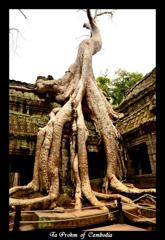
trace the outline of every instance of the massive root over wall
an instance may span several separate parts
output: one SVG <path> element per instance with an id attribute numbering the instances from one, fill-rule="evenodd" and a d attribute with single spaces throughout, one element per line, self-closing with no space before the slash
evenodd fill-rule
<path id="1" fill-rule="evenodd" d="M 110 104 L 97 86 L 93 72 L 92 65 L 92 56 L 101 50 L 102 42 L 100 32 L 96 23 L 96 16 L 92 17 L 90 10 L 87 10 L 88 23 L 83 26 L 90 30 L 91 34 L 90 38 L 83 40 L 79 46 L 77 56 L 75 61 L 65 73 L 63 77 L 57 80 L 45 80 L 39 76 L 36 81 L 36 91 L 54 94 L 54 99 L 64 105 L 60 108 L 54 108 L 50 114 L 50 119 L 46 126 L 38 130 L 33 175 L 32 181 L 25 186 L 17 186 L 10 189 L 10 205 L 20 205 L 24 206 L 28 205 L 32 206 L 37 203 L 41 203 L 43 207 L 48 209 L 56 206 L 56 201 L 60 193 L 59 169 L 61 158 L 61 143 L 64 124 L 69 121 L 72 127 L 72 133 L 70 137 L 70 158 L 71 168 L 74 177 L 75 195 L 75 209 L 81 209 L 82 205 L 82 196 L 87 198 L 92 205 L 97 206 L 101 208 L 105 208 L 104 204 L 98 200 L 98 198 L 109 199 L 115 199 L 120 198 L 124 202 L 132 203 L 131 194 L 155 193 L 155 189 L 140 189 L 133 187 L 128 187 L 121 182 L 125 169 L 123 158 L 120 147 L 120 139 L 122 138 L 112 122 L 123 115 L 114 111 Z M 94 192 L 91 188 L 88 171 L 88 164 L 86 142 L 88 135 L 88 131 L 84 119 L 84 104 L 90 117 L 101 137 L 104 147 L 107 164 L 107 169 L 104 181 L 105 194 Z M 33 198 L 28 198 L 28 194 L 45 191 L 45 196 Z M 108 189 L 110 189 L 115 194 L 108 194 Z M 26 197 L 17 197 L 27 195 Z"/>

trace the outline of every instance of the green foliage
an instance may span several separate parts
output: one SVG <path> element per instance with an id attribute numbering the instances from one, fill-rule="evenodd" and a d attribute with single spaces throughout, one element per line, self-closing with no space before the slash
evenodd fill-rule
<path id="1" fill-rule="evenodd" d="M 112 84 L 111 78 L 110 80 L 108 77 L 101 76 L 96 79 L 96 80 L 98 87 L 102 90 L 104 94 L 107 98 L 111 96 L 110 93 L 110 88 Z"/>
<path id="2" fill-rule="evenodd" d="M 143 75 L 141 73 L 135 72 L 129 72 L 125 70 L 121 69 L 118 69 L 115 74 L 115 78 L 112 80 L 105 76 L 98 77 L 96 80 L 97 84 L 102 90 L 106 97 L 111 99 L 113 105 L 118 105 L 121 103 L 129 88 L 131 87 L 137 82 L 141 79 L 142 79 Z"/>
<path id="3" fill-rule="evenodd" d="M 119 105 L 121 103 L 129 88 L 131 87 L 137 82 L 141 79 L 142 79 L 143 75 L 141 73 L 133 72 L 129 72 L 125 70 L 120 69 L 114 74 L 117 76 L 113 81 L 113 86 L 114 86 L 112 94 L 111 92 L 112 102 L 113 100 L 112 104 L 117 105 Z"/>

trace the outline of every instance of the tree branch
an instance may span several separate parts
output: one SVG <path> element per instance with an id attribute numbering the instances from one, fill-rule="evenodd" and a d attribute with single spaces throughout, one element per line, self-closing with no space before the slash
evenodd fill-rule
<path id="1" fill-rule="evenodd" d="M 87 15 L 89 22 L 91 26 L 92 29 L 94 25 L 93 20 L 90 9 L 87 9 Z"/>
<path id="2" fill-rule="evenodd" d="M 97 14 L 97 10 L 96 10 L 94 19 L 99 16 L 107 14 L 111 16 L 112 17 L 114 13 L 114 11 L 106 11 L 98 13 Z"/>
<path id="3" fill-rule="evenodd" d="M 27 17 L 23 12 L 21 9 L 18 9 L 22 15 L 23 15 L 26 20 L 27 18 Z"/>
<path id="4" fill-rule="evenodd" d="M 10 31 L 14 31 L 13 30 L 17 32 L 17 33 L 21 33 L 20 32 L 18 28 L 9 28 Z"/>
<path id="5" fill-rule="evenodd" d="M 94 20 L 97 15 L 98 9 L 96 9 L 95 11 Z"/>

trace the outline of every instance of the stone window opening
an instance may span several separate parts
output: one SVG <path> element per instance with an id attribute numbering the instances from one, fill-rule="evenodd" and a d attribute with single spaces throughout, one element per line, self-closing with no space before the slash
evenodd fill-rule
<path id="1" fill-rule="evenodd" d="M 103 149 L 100 150 L 102 151 L 96 152 L 88 152 L 88 168 L 90 180 L 95 179 L 104 178 L 106 173 L 106 162 L 105 155 Z"/>
<path id="2" fill-rule="evenodd" d="M 23 113 L 26 114 L 27 112 L 26 106 L 26 102 L 23 102 Z"/>
<path id="3" fill-rule="evenodd" d="M 19 112 L 21 107 L 20 108 L 20 103 L 18 102 L 17 101 L 15 105 L 15 109 L 18 113 Z"/>
<path id="4" fill-rule="evenodd" d="M 128 149 L 129 160 L 130 162 L 128 170 L 128 174 L 129 176 L 140 175 L 152 174 L 151 166 L 148 153 L 147 147 L 146 143 L 142 143 L 144 144 L 137 145 Z"/>

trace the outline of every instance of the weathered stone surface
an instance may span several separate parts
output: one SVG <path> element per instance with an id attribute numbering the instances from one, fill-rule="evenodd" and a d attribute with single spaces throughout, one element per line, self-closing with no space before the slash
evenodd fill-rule
<path id="1" fill-rule="evenodd" d="M 88 210 L 84 210 L 69 212 L 64 212 L 63 214 L 59 213 L 52 213 L 48 212 L 46 213 L 36 212 L 35 215 L 35 219 L 36 221 L 40 221 L 38 224 L 37 222 L 35 228 L 40 229 L 62 229 L 77 228 L 81 227 L 88 226 L 101 223 L 106 222 L 109 218 L 108 210 L 92 209 L 86 209 Z"/>
<path id="2" fill-rule="evenodd" d="M 144 76 L 143 79 L 138 82 L 131 88 L 129 90 L 124 100 L 118 108 L 118 111 L 124 113 L 124 117 L 120 119 L 116 122 L 116 126 L 121 133 L 123 137 L 124 146 L 126 151 L 127 166 L 128 172 L 127 177 L 133 178 L 139 187 L 155 187 L 156 163 L 155 158 L 156 160 L 156 98 L 156 71 L 155 67 L 152 71 Z M 132 157 L 129 154 L 129 149 L 138 147 L 142 145 L 142 144 L 146 146 L 147 152 L 148 157 L 149 155 L 149 160 L 151 168 L 151 172 L 147 179 L 141 175 L 137 176 L 133 173 L 132 168 L 131 161 L 133 161 Z M 141 156 L 144 162 L 146 156 Z"/>
<path id="3" fill-rule="evenodd" d="M 155 114 L 151 111 L 151 106 L 156 108 L 156 106 L 154 102 L 156 97 L 155 95 L 156 87 L 156 69 L 153 69 L 150 73 L 146 75 L 143 79 L 136 83 L 129 91 L 123 102 L 122 102 L 118 108 L 118 112 L 123 112 L 125 115 L 122 119 L 118 121 L 116 125 L 119 130 L 122 134 L 125 134 L 131 131 L 136 130 L 140 127 L 147 123 L 155 122 L 156 118 Z"/>

